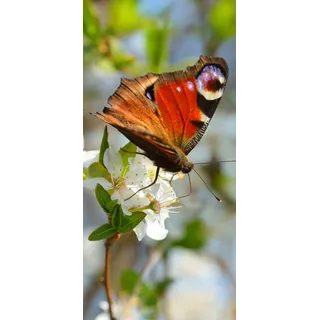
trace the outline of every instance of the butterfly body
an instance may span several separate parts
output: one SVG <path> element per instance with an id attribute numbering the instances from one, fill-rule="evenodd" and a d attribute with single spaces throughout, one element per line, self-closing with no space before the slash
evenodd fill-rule
<path id="1" fill-rule="evenodd" d="M 204 134 L 222 96 L 228 75 L 228 66 L 223 58 L 217 58 L 202 56 L 194 66 L 188 67 L 186 71 L 169 72 L 161 74 L 149 74 L 132 80 L 122 79 L 120 85 L 116 91 L 108 100 L 108 106 L 104 108 L 102 113 L 97 113 L 96 116 L 116 128 L 131 141 L 144 151 L 146 156 L 152 160 L 156 166 L 171 172 L 178 172 L 189 173 L 193 168 L 193 163 L 189 162 L 187 156 L 196 145 Z"/>

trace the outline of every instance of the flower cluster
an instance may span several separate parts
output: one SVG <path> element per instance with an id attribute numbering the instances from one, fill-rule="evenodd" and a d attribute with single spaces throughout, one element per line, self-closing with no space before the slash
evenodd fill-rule
<path id="1" fill-rule="evenodd" d="M 120 205 L 123 213 L 124 218 L 129 219 L 133 214 L 143 212 L 144 214 L 137 225 L 131 224 L 132 228 L 140 241 L 146 235 L 155 240 L 163 240 L 167 235 L 168 231 L 165 227 L 165 221 L 169 216 L 170 213 L 176 213 L 179 206 L 177 205 L 178 199 L 173 189 L 170 184 L 170 180 L 180 176 L 160 170 L 156 183 L 148 188 L 140 191 L 140 189 L 150 184 L 154 180 L 156 173 L 156 168 L 150 160 L 143 155 L 135 153 L 136 148 L 131 142 L 120 150 L 116 150 L 113 146 L 107 143 L 107 148 L 96 151 L 84 151 L 84 187 L 94 190 L 99 186 L 103 188 L 110 196 L 111 201 Z"/>

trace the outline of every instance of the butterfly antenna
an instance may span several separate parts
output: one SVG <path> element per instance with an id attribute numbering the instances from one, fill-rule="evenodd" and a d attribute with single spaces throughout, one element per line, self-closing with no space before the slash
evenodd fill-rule
<path id="1" fill-rule="evenodd" d="M 216 161 L 213 163 L 223 163 L 232 162 L 236 162 L 236 160 L 225 160 L 223 161 Z M 196 165 L 202 165 L 209 164 L 212 162 L 205 162 L 201 163 L 193 163 Z"/>
<path id="2" fill-rule="evenodd" d="M 207 184 L 197 171 L 193 168 L 194 172 L 196 173 L 206 186 L 212 195 L 215 197 L 218 202 L 222 202 L 221 199 L 218 198 L 209 187 Z"/>
<path id="3" fill-rule="evenodd" d="M 139 190 L 134 193 L 129 197 L 123 200 L 126 201 L 130 199 L 134 196 L 139 192 L 150 187 L 151 186 L 155 184 L 158 178 L 159 173 L 160 169 L 160 167 L 157 167 L 156 174 L 154 181 L 150 184 L 144 187 L 139 189 Z"/>
<path id="4" fill-rule="evenodd" d="M 192 187 L 190 175 L 188 172 L 189 188 L 190 186 L 189 193 L 188 194 L 180 197 L 178 198 L 180 199 L 190 196 L 192 192 Z"/>

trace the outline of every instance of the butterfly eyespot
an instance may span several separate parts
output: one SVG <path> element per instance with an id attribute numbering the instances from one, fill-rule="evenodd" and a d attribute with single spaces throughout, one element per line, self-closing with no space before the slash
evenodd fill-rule
<path id="1" fill-rule="evenodd" d="M 151 86 L 147 88 L 146 87 L 145 94 L 146 96 L 149 100 L 154 101 L 155 101 L 154 89 L 154 85 Z"/>
<path id="2" fill-rule="evenodd" d="M 220 68 L 216 65 L 206 65 L 199 74 L 196 80 L 196 83 L 198 91 L 206 100 L 214 100 L 219 98 L 222 96 L 226 81 L 226 79 Z"/>

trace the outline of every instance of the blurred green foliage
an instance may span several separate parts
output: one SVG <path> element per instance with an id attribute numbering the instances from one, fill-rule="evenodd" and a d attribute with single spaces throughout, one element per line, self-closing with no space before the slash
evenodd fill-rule
<path id="1" fill-rule="evenodd" d="M 176 240 L 172 243 L 172 247 L 181 247 L 189 249 L 198 250 L 202 248 L 203 248 L 207 241 L 208 237 L 209 234 L 208 229 L 202 220 L 198 218 L 195 218 L 187 223 L 185 226 L 183 234 L 181 238 L 177 240 Z"/>
<path id="2" fill-rule="evenodd" d="M 139 0 L 107 0 L 104 15 L 99 15 L 94 1 L 90 0 L 83 0 L 84 66 L 95 64 L 109 71 L 123 71 L 134 76 L 140 75 L 146 72 L 153 72 L 158 73 L 171 70 L 180 69 L 186 66 L 185 62 L 178 63 L 174 66 L 168 65 L 171 37 L 177 32 L 182 32 L 172 26 L 170 19 L 170 7 L 165 9 L 157 16 L 148 16 L 141 13 L 139 9 Z M 198 28 L 199 29 L 185 30 L 185 32 L 193 33 L 207 40 L 206 51 L 202 54 L 211 54 L 221 41 L 231 37 L 235 36 L 235 0 L 217 0 L 212 3 L 211 7 L 207 8 L 207 2 L 203 1 L 195 1 L 200 12 L 205 12 L 205 17 Z M 136 32 L 142 32 L 145 43 L 145 52 L 147 63 L 143 63 L 137 60 L 135 56 L 131 53 L 126 51 L 123 44 L 123 38 Z"/>
<path id="3" fill-rule="evenodd" d="M 108 27 L 114 35 L 120 36 L 129 34 L 139 29 L 143 26 L 144 21 L 144 17 L 139 13 L 138 5 L 139 1 L 135 0 L 115 0 L 109 1 L 108 12 Z"/>
<path id="4" fill-rule="evenodd" d="M 101 32 L 99 20 L 97 14 L 92 5 L 92 4 L 91 0 L 83 0 L 83 32 L 85 37 L 85 39 L 86 37 L 88 42 L 89 40 L 93 43 L 98 43 L 99 39 L 101 35 Z"/>
<path id="5" fill-rule="evenodd" d="M 146 50 L 146 54 L 149 62 L 150 72 L 159 73 L 163 70 L 164 64 L 168 61 L 169 55 L 169 43 L 170 29 L 168 20 L 168 16 L 163 21 L 149 22 L 145 32 Z"/>
<path id="6" fill-rule="evenodd" d="M 136 272 L 130 269 L 126 269 L 122 271 L 120 281 L 120 285 L 122 293 L 128 296 L 135 294 L 139 297 L 140 304 L 146 319 L 156 319 L 158 305 L 167 290 L 173 281 L 171 278 L 166 278 L 162 280 L 153 283 L 142 281 L 141 276 Z"/>
<path id="7" fill-rule="evenodd" d="M 120 282 L 121 290 L 125 293 L 129 295 L 131 295 L 133 292 L 140 279 L 140 275 L 136 272 L 130 269 L 126 269 L 124 270 L 123 271 L 120 280 Z"/>
<path id="8" fill-rule="evenodd" d="M 224 39 L 235 36 L 236 32 L 236 4 L 234 0 L 217 0 L 213 5 L 209 11 L 208 18 L 209 23 L 212 28 L 213 33 L 217 38 L 218 41 L 224 40 Z"/>
<path id="9" fill-rule="evenodd" d="M 137 1 L 133 0 L 112 1 L 108 1 L 107 15 L 106 20 L 106 25 L 103 25 L 93 4 L 92 0 L 83 0 L 83 22 L 84 44 L 84 61 L 85 65 L 94 62 L 111 70 L 121 70 L 134 61 L 134 57 L 131 55 L 126 53 L 122 48 L 121 43 L 118 39 L 119 37 L 132 32 L 136 29 L 141 26 L 142 20 L 140 17 L 137 6 Z"/>

